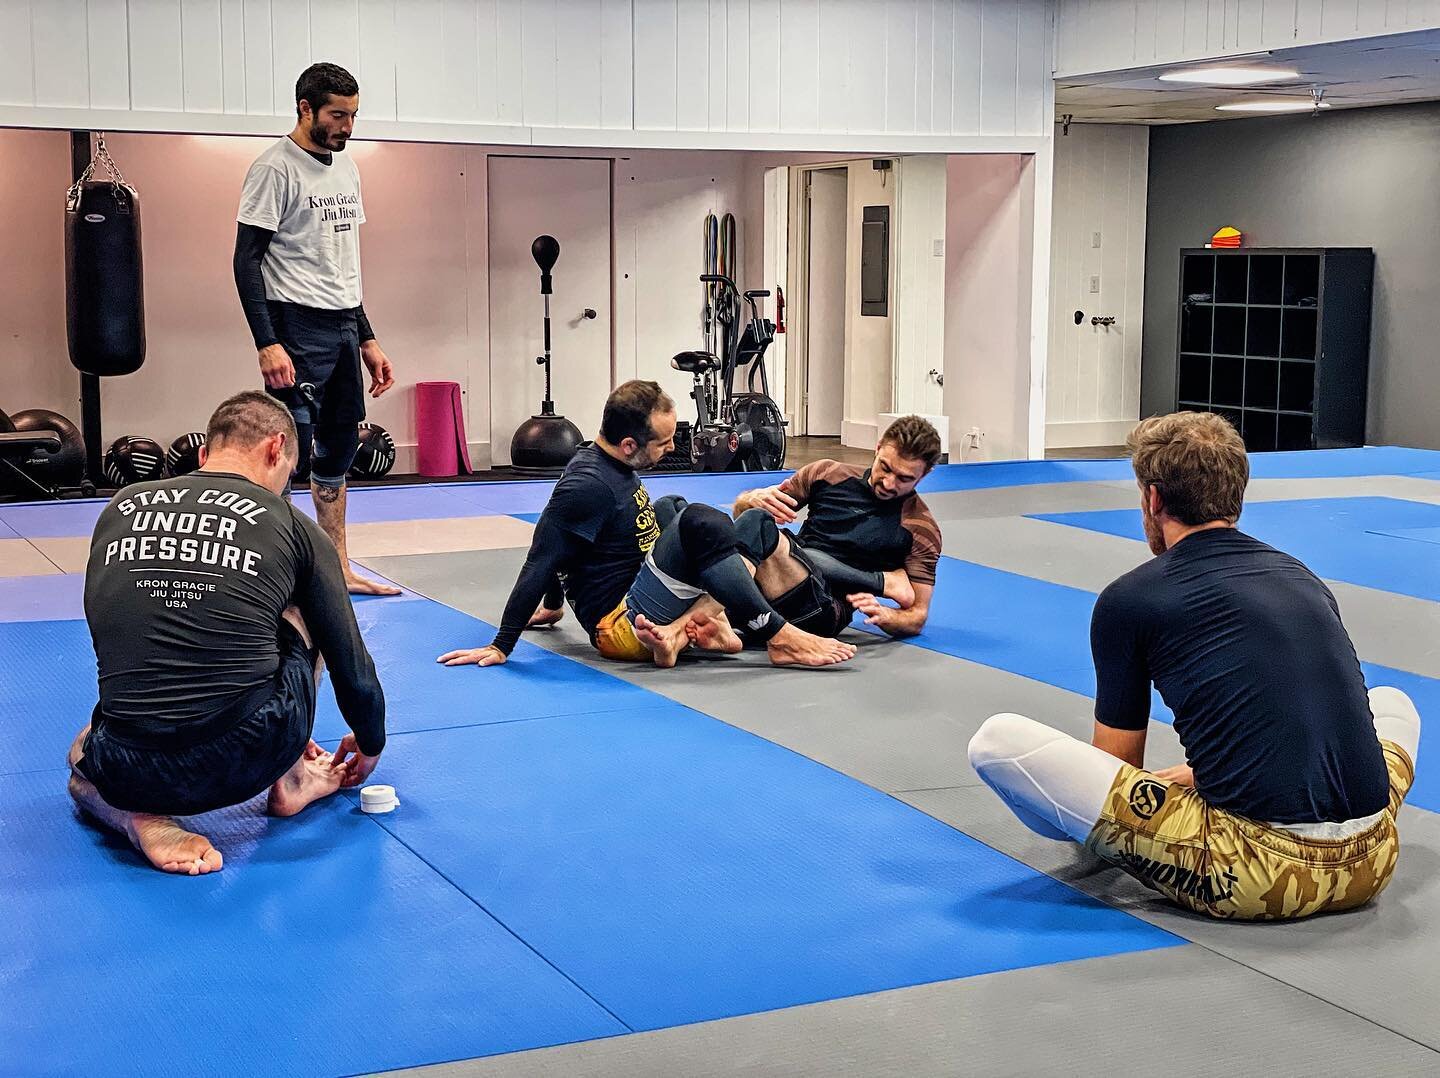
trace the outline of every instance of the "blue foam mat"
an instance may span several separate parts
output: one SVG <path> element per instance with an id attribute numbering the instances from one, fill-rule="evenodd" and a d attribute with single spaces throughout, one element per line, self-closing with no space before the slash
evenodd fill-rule
<path id="1" fill-rule="evenodd" d="M 168 876 L 145 865 L 128 844 L 77 820 L 60 770 L 9 778 L 0 788 L 0 887 L 6 899 L 0 924 L 0 1071 L 153 1076 L 351 1074 L 517 1050 L 622 1033 L 625 1027 L 343 797 L 330 799 L 287 821 L 264 817 L 259 801 L 193 819 L 225 855 L 224 871 L 204 878 Z"/>
<path id="2" fill-rule="evenodd" d="M 380 819 L 385 826 L 632 1028 L 652 1029 L 993 971 L 1178 944 L 1177 938 L 1085 897 L 887 796 L 789 751 L 653 695 L 648 706 L 630 713 L 576 716 L 394 737 L 385 755 L 385 781 L 396 784 L 403 808 Z"/>
<path id="3" fill-rule="evenodd" d="M 1434 601 L 1440 599 L 1440 561 L 1417 551 L 1412 541 L 1387 533 L 1405 529 L 1432 529 L 1440 527 L 1440 505 L 1382 497 L 1362 497 L 1249 503 L 1239 523 L 1245 532 L 1300 559 L 1319 576 Z M 1139 541 L 1144 540 L 1139 509 L 1035 515 L 1035 518 Z"/>
<path id="4" fill-rule="evenodd" d="M 938 579 L 925 632 L 904 642 L 1016 674 L 1094 699 L 1096 682 L 1089 642 L 1089 626 L 1096 595 L 1090 592 L 1014 574 L 945 556 L 940 559 Z M 1368 686 L 1395 685 L 1412 697 L 1422 718 L 1422 736 L 1416 782 L 1407 801 L 1430 811 L 1440 811 L 1440 680 L 1371 663 L 1361 663 Z M 1174 715 L 1153 689 L 1151 719 L 1169 724 Z M 865 628 L 857 617 L 855 626 Z"/>
<path id="5" fill-rule="evenodd" d="M 84 619 L 84 573 L 70 573 L 22 577 L 0 577 L 0 622 L 23 622 Z"/>
<path id="6" fill-rule="evenodd" d="M 495 669 L 445 668 L 433 660 L 445 650 L 488 644 L 494 628 L 428 599 L 357 599 L 357 619 L 375 662 L 387 700 L 387 730 L 401 732 L 586 712 L 642 708 L 653 696 L 650 692 L 521 640 L 508 664 Z M 97 697 L 95 662 L 87 624 L 83 620 L 0 622 L 0 677 L 8 688 L 0 701 L 0 728 L 10 733 L 0 765 L 0 775 L 64 766 L 65 754 L 78 731 L 88 722 Z M 327 674 L 320 688 L 315 728 L 316 740 L 337 739 L 348 730 L 335 703 Z"/>

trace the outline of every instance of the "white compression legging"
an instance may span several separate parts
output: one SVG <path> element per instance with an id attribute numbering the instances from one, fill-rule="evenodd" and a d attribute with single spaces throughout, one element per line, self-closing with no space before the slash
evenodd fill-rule
<path id="1" fill-rule="evenodd" d="M 968 751 L 970 762 L 985 783 L 1001 797 L 1021 821 L 1038 834 L 1051 839 L 1084 842 L 1096 824 L 1122 762 L 1115 757 L 1069 735 L 1017 714 L 1000 714 L 988 719 L 971 740 Z M 1368 693 L 1377 736 L 1400 746 L 1417 764 L 1421 722 L 1415 706 L 1404 692 L 1392 687 L 1377 687 Z"/>

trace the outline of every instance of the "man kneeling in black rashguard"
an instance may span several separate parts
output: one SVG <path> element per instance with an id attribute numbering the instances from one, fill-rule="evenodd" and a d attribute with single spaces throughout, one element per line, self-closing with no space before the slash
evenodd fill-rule
<path id="1" fill-rule="evenodd" d="M 238 804 L 269 788 L 268 812 L 287 817 L 344 786 L 359 785 L 375 768 L 385 742 L 383 693 L 357 626 L 337 552 L 320 528 L 281 497 L 296 461 L 296 430 L 287 408 L 259 391 L 240 393 L 221 404 L 209 421 L 200 469 L 183 477 L 128 486 L 104 509 L 95 527 L 86 577 L 85 608 L 98 663 L 99 704 L 71 748 L 69 792 L 86 814 L 123 834 L 159 869 L 196 876 L 223 868 L 222 855 L 205 836 L 186 831 L 174 819 Z M 322 661 L 329 664 L 337 702 L 350 730 L 332 756 L 311 740 Z"/>
<path id="2" fill-rule="evenodd" d="M 673 666 L 678 653 L 692 643 L 707 650 L 738 651 L 743 646 L 724 615 L 736 619 L 757 642 L 764 643 L 775 665 L 826 666 L 854 656 L 853 646 L 802 631 L 775 612 L 754 582 L 754 566 L 775 553 L 779 531 L 763 510 L 740 522 L 707 505 L 686 505 L 665 528 L 664 505 L 653 504 L 636 471 L 653 466 L 672 448 L 676 421 L 674 403 L 654 381 L 630 381 L 615 389 L 607 400 L 597 441 L 578 450 L 556 485 L 536 527 L 527 558 L 506 605 L 498 634 L 489 646 L 447 652 L 437 660 L 448 665 L 492 666 L 505 662 L 525 627 L 559 621 L 562 591 L 598 652 L 607 659 Z"/>

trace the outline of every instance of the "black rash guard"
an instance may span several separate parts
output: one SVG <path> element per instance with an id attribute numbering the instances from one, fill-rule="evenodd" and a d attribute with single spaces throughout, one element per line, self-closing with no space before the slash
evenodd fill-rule
<path id="1" fill-rule="evenodd" d="M 284 500 L 240 475 L 200 470 L 183 477 L 128 486 L 112 500 L 97 520 L 86 576 L 85 607 L 98 664 L 100 709 L 110 729 L 137 743 L 164 749 L 178 732 L 189 741 L 209 725 L 218 733 L 252 712 L 271 695 L 279 658 L 277 631 L 283 609 L 296 605 L 329 669 L 337 703 L 363 754 L 378 755 L 385 745 L 384 698 L 373 663 L 360 634 L 334 546 L 314 522 Z"/>
<path id="2" fill-rule="evenodd" d="M 237 234 L 232 266 L 237 290 L 257 351 L 280 341 L 274 330 L 261 267 L 275 233 L 271 230 L 240 222 L 237 226 Z M 375 335 L 362 305 L 355 309 L 361 343 L 374 339 Z"/>
<path id="3" fill-rule="evenodd" d="M 494 645 L 508 656 L 530 618 L 558 578 L 581 626 L 593 637 L 598 622 L 621 604 L 660 532 L 650 498 L 634 470 L 592 444 L 581 448 L 567 465 L 535 527 L 531 548 L 507 603 Z"/>
<path id="4" fill-rule="evenodd" d="M 1330 590 L 1298 560 L 1230 527 L 1194 532 L 1160 556 L 1119 578 L 1102 592 L 1093 613 L 1091 639 L 1097 677 L 1096 720 L 1104 726 L 1140 730 L 1149 722 L 1151 681 L 1175 714 L 1174 725 L 1194 774 L 1196 788 L 1208 803 L 1254 820 L 1276 823 L 1343 822 L 1372 815 L 1388 805 L 1389 784 L 1359 662 Z"/>

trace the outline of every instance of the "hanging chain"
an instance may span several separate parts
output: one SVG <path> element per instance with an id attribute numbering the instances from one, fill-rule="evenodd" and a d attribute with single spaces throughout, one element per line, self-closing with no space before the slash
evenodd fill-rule
<path id="1" fill-rule="evenodd" d="M 97 163 L 103 164 L 108 172 L 113 194 L 118 203 L 125 199 L 125 193 L 134 191 L 125 181 L 118 166 L 109 153 L 106 143 L 104 132 L 98 132 L 96 139 L 96 149 L 91 159 L 80 176 L 67 192 L 67 209 L 71 212 L 75 212 L 79 205 L 83 186 L 92 179 Z"/>

